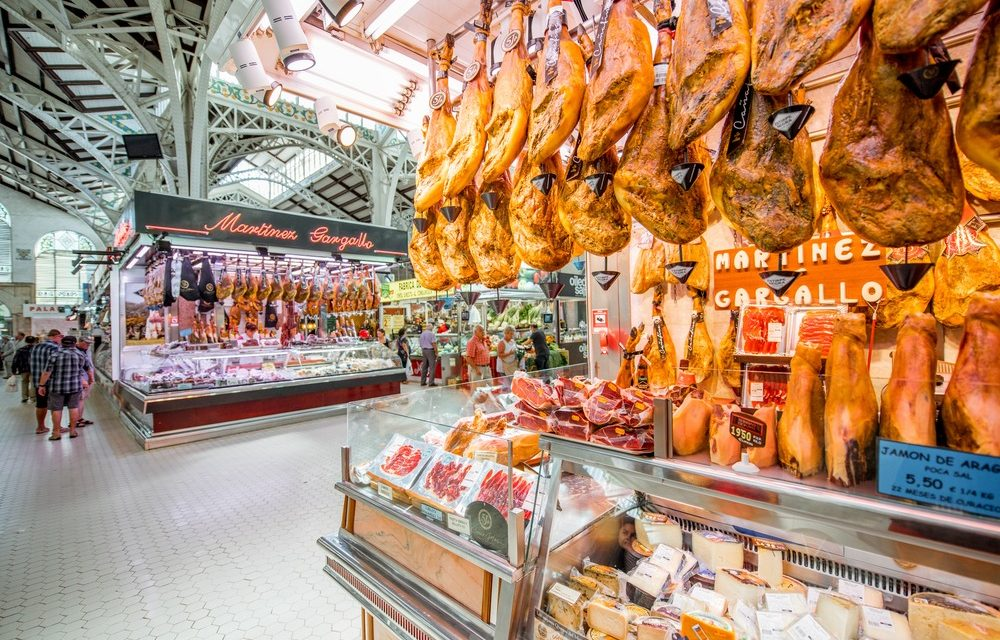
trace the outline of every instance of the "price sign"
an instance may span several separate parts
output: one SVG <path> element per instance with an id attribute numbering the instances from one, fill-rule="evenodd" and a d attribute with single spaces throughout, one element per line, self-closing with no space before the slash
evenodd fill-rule
<path id="1" fill-rule="evenodd" d="M 907 444 L 884 439 L 878 439 L 878 462 L 877 489 L 879 493 L 909 499 L 920 503 L 950 508 L 978 515 L 1000 518 L 1000 458 L 963 452 L 942 448 Z"/>
<path id="2" fill-rule="evenodd" d="M 473 539 L 486 548 L 505 554 L 508 550 L 508 531 L 507 522 L 499 510 L 492 505 L 482 501 L 472 501 L 467 510 L 467 514 L 470 525 L 470 534 Z"/>
<path id="3" fill-rule="evenodd" d="M 763 447 L 766 441 L 766 423 L 760 419 L 746 413 L 739 412 L 735 412 L 730 415 L 730 432 L 743 446 L 756 448 L 757 447 Z"/>

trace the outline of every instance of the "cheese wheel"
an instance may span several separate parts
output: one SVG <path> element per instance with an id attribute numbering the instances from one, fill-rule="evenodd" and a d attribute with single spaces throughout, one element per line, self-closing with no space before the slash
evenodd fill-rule
<path id="1" fill-rule="evenodd" d="M 947 620 L 939 624 L 938 633 L 940 637 L 952 640 L 994 640 L 1000 636 L 997 632 L 991 631 L 985 627 L 980 625 L 964 621 L 954 620 Z"/>
<path id="2" fill-rule="evenodd" d="M 600 631 L 618 640 L 626 640 L 628 632 L 629 615 L 625 607 L 615 600 L 609 597 L 597 596 L 586 606 L 586 623 L 592 629 Z"/>
<path id="3" fill-rule="evenodd" d="M 974 600 L 958 596 L 928 592 L 922 592 L 909 596 L 909 623 L 914 640 L 951 640 L 951 636 L 939 631 L 941 624 L 947 622 L 965 622 L 986 628 L 995 636 L 1000 633 L 1000 611 Z"/>

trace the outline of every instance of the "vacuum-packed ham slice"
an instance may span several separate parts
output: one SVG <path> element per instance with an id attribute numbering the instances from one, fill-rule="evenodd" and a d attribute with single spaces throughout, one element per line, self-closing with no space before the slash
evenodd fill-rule
<path id="1" fill-rule="evenodd" d="M 932 314 L 920 313 L 907 317 L 897 335 L 896 346 L 893 355 L 891 376 L 883 391 L 880 419 L 880 437 L 908 443 L 929 446 L 936 446 L 936 420 L 935 383 L 937 360 L 937 324 Z"/>
<path id="2" fill-rule="evenodd" d="M 797 343 L 808 342 L 819 348 L 823 357 L 828 355 L 833 333 L 833 325 L 838 312 L 831 310 L 806 311 L 799 325 L 797 339 Z"/>
<path id="3" fill-rule="evenodd" d="M 847 226 L 865 239 L 885 247 L 898 247 L 935 242 L 947 236 L 961 220 L 965 193 L 947 106 L 942 92 L 927 100 L 920 99 L 899 81 L 898 75 L 927 63 L 924 51 L 901 55 L 886 55 L 874 40 L 870 21 L 861 26 L 860 50 L 856 60 L 841 84 L 832 106 L 828 134 L 820 164 L 820 175 L 826 194 L 840 218 Z"/>
<path id="4" fill-rule="evenodd" d="M 777 431 L 778 458 L 782 467 L 797 477 L 806 477 L 821 472 L 824 464 L 824 418 L 825 402 L 823 384 L 820 374 L 822 367 L 822 353 L 818 345 L 800 339 L 791 362 L 787 399 Z"/>
<path id="5" fill-rule="evenodd" d="M 826 369 L 827 395 L 824 418 L 825 424 L 825 457 L 828 479 L 844 486 L 852 486 L 871 477 L 875 470 L 875 444 L 878 427 L 878 402 L 868 370 L 865 349 L 867 343 L 865 315 L 858 313 L 847 313 L 838 317 Z"/>
<path id="6" fill-rule="evenodd" d="M 948 446 L 960 450 L 1000 457 L 1000 367 L 996 356 L 1000 353 L 1000 292 L 974 294 L 968 310 L 964 333 L 953 373 L 946 392 L 942 410 Z"/>
<path id="7" fill-rule="evenodd" d="M 653 421 L 653 406 L 651 401 L 640 399 L 635 394 L 627 394 L 623 392 L 622 397 L 623 403 L 619 413 L 620 418 L 627 426 L 634 427 L 642 425 L 650 425 Z"/>
<path id="8" fill-rule="evenodd" d="M 985 15 L 975 42 L 975 50 L 963 84 L 961 105 L 955 127 L 957 144 L 971 160 L 985 169 L 996 179 L 1000 180 L 1000 126 L 1000 0 L 992 0 Z"/>
<path id="9" fill-rule="evenodd" d="M 583 403 L 583 411 L 587 419 L 595 425 L 602 425 L 617 421 L 617 412 L 621 407 L 623 402 L 620 389 L 614 382 L 604 381 L 595 389 Z"/>
<path id="10" fill-rule="evenodd" d="M 523 375 L 515 375 L 512 380 L 511 392 L 521 400 L 531 407 L 537 410 L 550 410 L 559 406 L 559 398 L 551 386 L 540 380 Z"/>
<path id="11" fill-rule="evenodd" d="M 709 431 L 713 410 L 712 405 L 704 400 L 689 394 L 673 415 L 673 427 L 672 432 L 674 453 L 681 456 L 690 455 L 703 451 L 709 445 Z"/>
<path id="12" fill-rule="evenodd" d="M 591 432 L 591 423 L 587 420 L 582 411 L 571 409 L 557 409 L 553 415 L 552 432 L 560 436 L 582 440 L 587 440 Z"/>
<path id="13" fill-rule="evenodd" d="M 588 388 L 586 384 L 579 379 L 573 378 L 559 377 L 552 384 L 558 395 L 561 407 L 568 408 L 581 408 L 588 395 Z"/>
<path id="14" fill-rule="evenodd" d="M 780 307 L 756 307 L 749 307 L 744 311 L 740 331 L 741 336 L 742 352 L 749 354 L 776 354 L 783 340 L 786 321 L 786 314 L 784 309 Z"/>
<path id="15" fill-rule="evenodd" d="M 653 451 L 653 436 L 649 428 L 628 428 L 620 426 L 609 426 L 600 429 L 591 434 L 589 441 L 635 453 L 647 453 Z"/>

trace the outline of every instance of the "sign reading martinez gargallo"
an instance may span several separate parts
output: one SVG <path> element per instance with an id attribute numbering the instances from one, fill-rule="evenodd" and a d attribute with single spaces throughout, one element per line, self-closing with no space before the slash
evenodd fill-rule
<path id="1" fill-rule="evenodd" d="M 401 230 L 362 223 L 272 210 L 251 208 L 234 203 L 210 201 L 136 191 L 134 203 L 135 228 L 137 232 L 154 235 L 183 236 L 211 240 L 242 243 L 254 246 L 269 246 L 366 256 L 396 257 L 407 255 L 407 233 Z"/>

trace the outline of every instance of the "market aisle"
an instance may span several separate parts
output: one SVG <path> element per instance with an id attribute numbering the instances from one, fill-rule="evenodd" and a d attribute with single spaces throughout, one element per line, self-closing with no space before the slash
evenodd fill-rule
<path id="1" fill-rule="evenodd" d="M 323 553 L 314 540 L 339 526 L 341 503 L 332 486 L 339 473 L 339 447 L 346 437 L 345 418 L 339 417 L 143 453 L 119 423 L 109 404 L 95 401 L 90 417 L 99 424 L 85 428 L 80 438 L 53 443 L 33 434 L 33 408 L 19 403 L 19 394 L 1 393 L 0 398 L 0 588 L 0 639 L 154 638 L 164 640 L 235 638 L 330 639 L 358 637 L 361 609 L 322 571 Z"/>

